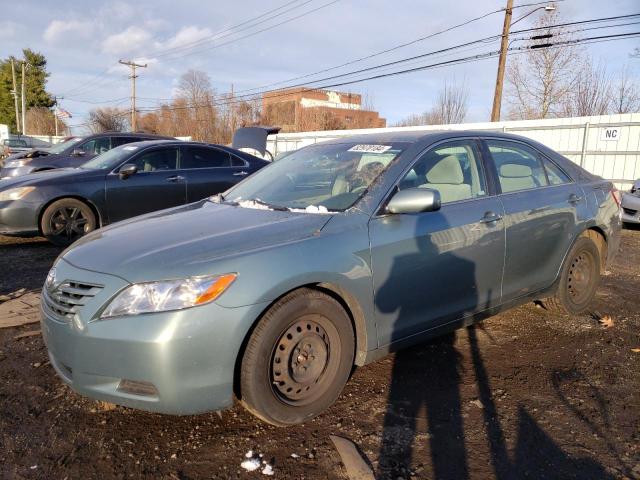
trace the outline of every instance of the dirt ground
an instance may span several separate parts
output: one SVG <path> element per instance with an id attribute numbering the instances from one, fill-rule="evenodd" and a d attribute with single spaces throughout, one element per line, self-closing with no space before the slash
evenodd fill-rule
<path id="1" fill-rule="evenodd" d="M 355 441 L 379 478 L 464 479 L 560 478 L 565 479 L 640 478 L 640 350 L 640 305 L 640 230 L 624 230 L 621 253 L 601 284 L 592 314 L 574 318 L 557 316 L 531 304 L 487 320 L 482 324 L 404 351 L 357 370 L 336 405 L 318 418 L 300 427 L 281 429 L 262 424 L 238 406 L 229 411 L 188 417 L 165 416 L 105 405 L 76 395 L 55 376 L 40 336 L 14 338 L 39 327 L 37 323 L 0 331 L 0 478 L 86 479 L 137 478 L 197 479 L 214 478 L 269 478 L 239 468 L 245 453 L 252 448 L 274 462 L 275 478 L 316 479 L 347 477 L 328 435 L 341 435 Z M 58 250 L 40 239 L 22 240 L 0 237 L 0 302 L 39 289 Z M 614 323 L 607 327 L 597 320 L 601 316 L 610 315 Z M 24 312 L 33 314 L 36 307 L 23 304 Z"/>

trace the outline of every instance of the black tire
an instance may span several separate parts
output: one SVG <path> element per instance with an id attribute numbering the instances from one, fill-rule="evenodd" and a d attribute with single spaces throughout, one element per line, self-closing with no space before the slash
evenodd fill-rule
<path id="1" fill-rule="evenodd" d="M 594 241 L 587 236 L 582 236 L 577 239 L 566 258 L 561 271 L 558 288 L 554 296 L 543 300 L 543 304 L 546 309 L 562 314 L 577 315 L 585 312 L 589 307 L 594 297 L 600 281 L 601 262 L 600 251 Z"/>
<path id="2" fill-rule="evenodd" d="M 242 404 L 252 413 L 266 422 L 278 426 L 284 426 L 302 423 L 316 416 L 328 408 L 336 401 L 348 379 L 354 362 L 355 342 L 351 321 L 343 307 L 334 299 L 319 291 L 303 288 L 286 295 L 270 308 L 260 320 L 249 338 L 241 363 L 239 396 Z"/>
<path id="3" fill-rule="evenodd" d="M 66 198 L 55 201 L 45 209 L 41 219 L 41 230 L 44 236 L 53 244 L 59 246 L 67 246 L 86 234 L 94 230 L 97 226 L 96 216 L 90 206 L 80 200 L 72 198 Z"/>

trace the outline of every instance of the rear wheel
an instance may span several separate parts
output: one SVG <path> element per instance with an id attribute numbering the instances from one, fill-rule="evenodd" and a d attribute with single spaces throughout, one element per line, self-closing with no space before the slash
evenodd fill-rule
<path id="1" fill-rule="evenodd" d="M 582 235 L 576 241 L 569 253 L 563 265 L 557 292 L 554 296 L 543 300 L 544 306 L 550 310 L 571 315 L 580 314 L 587 310 L 595 295 L 600 279 L 600 270 L 601 262 L 599 249 L 592 239 Z"/>
<path id="2" fill-rule="evenodd" d="M 41 229 L 44 236 L 52 243 L 59 246 L 68 246 L 79 238 L 95 229 L 97 225 L 96 217 L 90 206 L 79 200 L 72 198 L 65 198 L 54 202 L 46 208 L 42 216 L 41 223 Z"/>
<path id="3" fill-rule="evenodd" d="M 269 423 L 280 426 L 302 423 L 316 416 L 333 404 L 341 392 L 350 374 L 353 364 L 355 345 L 353 330 L 349 316 L 338 302 L 324 293 L 309 289 L 300 289 L 285 296 L 266 312 L 250 336 L 242 361 L 240 377 L 240 397 L 243 404 L 249 411 Z"/>

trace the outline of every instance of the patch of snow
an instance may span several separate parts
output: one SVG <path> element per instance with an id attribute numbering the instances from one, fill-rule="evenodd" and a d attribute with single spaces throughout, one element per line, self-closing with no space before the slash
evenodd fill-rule
<path id="1" fill-rule="evenodd" d="M 266 464 L 264 468 L 263 468 L 261 472 L 263 475 L 272 476 L 274 475 L 274 471 L 272 465 L 270 464 Z"/>
<path id="2" fill-rule="evenodd" d="M 249 450 L 245 455 L 246 458 L 252 458 L 254 455 L 252 450 Z"/>
<path id="3" fill-rule="evenodd" d="M 254 471 L 258 469 L 261 465 L 259 458 L 251 458 L 247 460 L 246 460 L 241 463 L 241 467 L 248 471 Z"/>
<path id="4" fill-rule="evenodd" d="M 291 212 L 300 213 L 325 214 L 329 214 L 330 213 L 326 207 L 321 205 L 320 206 L 310 205 L 303 209 L 297 209 L 293 208 L 289 209 Z"/>
<path id="5" fill-rule="evenodd" d="M 292 452 L 291 457 L 295 459 L 299 458 L 299 455 L 295 453 L 293 453 Z"/>
<path id="6" fill-rule="evenodd" d="M 238 202 L 238 206 L 242 207 L 243 208 L 249 208 L 261 210 L 271 210 L 273 209 L 269 207 L 260 203 L 250 200 L 245 200 Z"/>

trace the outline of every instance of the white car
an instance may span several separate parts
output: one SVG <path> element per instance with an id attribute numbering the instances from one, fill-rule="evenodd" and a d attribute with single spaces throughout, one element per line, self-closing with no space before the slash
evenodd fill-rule
<path id="1" fill-rule="evenodd" d="M 636 180 L 629 193 L 623 193 L 621 204 L 623 210 L 622 215 L 622 222 L 629 223 L 640 224 L 640 179 Z"/>

